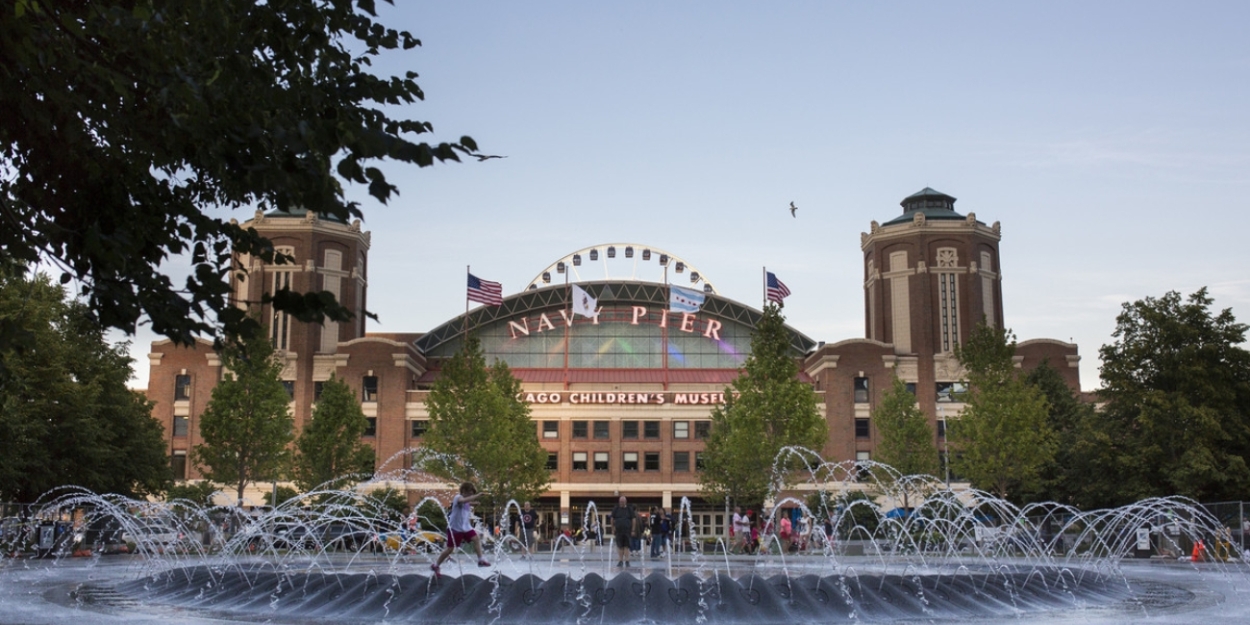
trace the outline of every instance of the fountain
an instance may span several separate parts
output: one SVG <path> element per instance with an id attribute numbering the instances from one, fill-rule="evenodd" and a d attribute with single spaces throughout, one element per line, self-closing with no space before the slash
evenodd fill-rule
<path id="1" fill-rule="evenodd" d="M 522 558 L 521 543 L 504 531 L 489 541 L 491 569 L 477 569 L 471 557 L 455 556 L 435 579 L 427 568 L 440 549 L 439 516 L 445 513 L 432 496 L 420 501 L 415 518 L 401 518 L 355 490 L 319 489 L 255 516 L 183 501 L 156 504 L 67 488 L 46 494 L 21 526 L 5 525 L 0 544 L 7 556 L 0 563 L 0 622 L 63 622 L 56 610 L 82 610 L 103 618 L 199 621 L 493 622 L 594 623 L 685 622 L 745 623 L 945 621 L 1009 619 L 1041 622 L 1078 616 L 1084 622 L 1120 622 L 1130 617 L 1183 618 L 1250 610 L 1236 589 L 1246 586 L 1247 567 L 1222 525 L 1195 502 L 1176 497 L 1147 500 L 1118 509 L 1085 512 L 1053 503 L 1019 507 L 979 490 L 953 491 L 929 476 L 899 476 L 887 465 L 824 462 L 804 450 L 785 450 L 806 460 L 806 478 L 798 490 L 815 496 L 775 498 L 762 523 L 775 528 L 786 513 L 796 518 L 798 549 L 790 553 L 771 535 L 755 555 L 730 555 L 723 540 L 693 536 L 689 500 L 674 513 L 674 544 L 691 547 L 641 562 L 639 569 L 615 570 L 610 536 L 601 548 L 568 540 L 547 557 Z M 104 553 L 124 536 L 130 555 L 113 557 Z M 404 474 L 376 475 L 376 481 L 403 481 Z M 501 529 L 516 504 L 504 508 Z M 876 497 L 837 495 L 865 491 Z"/>

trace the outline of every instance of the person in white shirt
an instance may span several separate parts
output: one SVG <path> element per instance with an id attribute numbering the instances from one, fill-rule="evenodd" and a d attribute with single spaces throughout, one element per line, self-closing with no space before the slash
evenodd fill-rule
<path id="1" fill-rule="evenodd" d="M 460 486 L 459 493 L 452 500 L 448 521 L 447 544 L 435 563 L 431 565 L 431 569 L 436 577 L 441 574 L 440 566 L 459 546 L 472 542 L 478 557 L 478 567 L 489 567 L 490 563 L 484 559 L 480 537 L 472 527 L 472 502 L 482 495 L 471 482 L 465 482 Z"/>
<path id="2" fill-rule="evenodd" d="M 750 542 L 750 520 L 748 516 L 742 513 L 741 507 L 735 507 L 734 513 L 732 518 L 733 538 L 731 546 L 731 550 L 739 552 L 745 552 L 747 546 Z"/>

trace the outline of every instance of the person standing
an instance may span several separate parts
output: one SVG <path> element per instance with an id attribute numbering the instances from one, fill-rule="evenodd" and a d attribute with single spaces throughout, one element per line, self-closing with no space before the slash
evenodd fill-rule
<path id="1" fill-rule="evenodd" d="M 731 540 L 731 551 L 742 552 L 746 552 L 750 539 L 750 519 L 747 515 L 742 513 L 742 508 L 739 506 L 734 508 L 731 527 L 732 531 Z"/>
<path id="2" fill-rule="evenodd" d="M 637 515 L 635 509 L 628 505 L 626 496 L 620 496 L 617 505 L 611 512 L 611 518 L 613 523 L 614 537 L 618 553 L 618 567 L 629 567 L 631 541 L 637 521 Z"/>
<path id="3" fill-rule="evenodd" d="M 472 527 L 472 504 L 481 494 L 471 482 L 465 482 L 460 485 L 459 494 L 453 497 L 448 518 L 448 526 L 447 543 L 435 563 L 430 566 L 436 578 L 441 576 L 440 566 L 458 547 L 471 542 L 477 554 L 479 567 L 489 567 L 490 563 L 484 559 L 480 537 Z"/>
<path id="4" fill-rule="evenodd" d="M 536 531 L 538 516 L 537 511 L 533 510 L 529 501 L 525 501 L 523 505 L 522 509 L 519 515 L 519 523 L 521 532 L 521 540 L 526 552 L 525 557 L 531 556 L 536 544 Z"/>
<path id="5" fill-rule="evenodd" d="M 650 558 L 658 558 L 664 542 L 663 533 L 663 511 L 659 508 L 653 507 L 650 514 L 649 525 L 651 537 L 650 554 Z"/>

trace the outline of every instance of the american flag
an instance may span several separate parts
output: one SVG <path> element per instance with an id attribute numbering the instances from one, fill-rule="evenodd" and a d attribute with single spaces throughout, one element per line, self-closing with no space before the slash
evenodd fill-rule
<path id="1" fill-rule="evenodd" d="M 790 290 L 786 286 L 783 282 L 778 279 L 774 273 L 770 272 L 766 272 L 766 296 L 767 300 L 775 302 L 783 306 L 784 304 L 783 299 L 791 294 Z"/>
<path id="2" fill-rule="evenodd" d="M 498 306 L 502 304 L 502 287 L 501 283 L 482 280 L 470 273 L 468 276 L 468 287 L 467 296 L 468 300 L 473 301 L 492 306 Z"/>

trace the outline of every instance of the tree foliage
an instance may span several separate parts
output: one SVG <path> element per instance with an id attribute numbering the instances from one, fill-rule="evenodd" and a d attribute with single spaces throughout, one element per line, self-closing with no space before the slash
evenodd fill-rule
<path id="1" fill-rule="evenodd" d="M 1215 314 L 1211 309 L 1212 300 L 1204 287 L 1185 299 L 1177 292 L 1124 304 L 1111 344 L 1101 348 L 1103 389 L 1098 393 L 1106 403 L 1101 413 L 1103 425 L 1099 432 L 1107 460 L 1102 468 L 1120 485 L 1116 492 L 1105 493 L 1110 504 L 1163 495 L 1183 495 L 1203 501 L 1241 500 L 1250 492 L 1250 471 L 1246 459 L 1250 454 L 1250 352 L 1243 348 L 1247 325 L 1236 322 L 1230 308 Z"/>
<path id="2" fill-rule="evenodd" d="M 937 475 L 940 466 L 935 434 L 929 423 L 928 418 L 920 408 L 913 393 L 909 391 L 903 381 L 895 376 L 890 388 L 883 397 L 881 405 L 873 412 L 872 419 L 880 438 L 875 451 L 875 460 L 893 467 L 903 476 L 918 475 Z M 910 508 L 911 488 L 903 487 L 904 508 Z M 883 479 L 893 478 L 888 472 L 884 472 Z"/>
<path id="3" fill-rule="evenodd" d="M 551 476 L 546 467 L 547 453 L 538 442 L 528 405 L 518 398 L 521 391 L 520 383 L 502 360 L 487 368 L 479 339 L 470 336 L 461 350 L 445 363 L 426 403 L 430 418 L 429 430 L 425 437 L 426 448 L 442 457 L 428 465 L 429 470 L 440 477 L 456 482 L 474 479 L 488 506 L 499 507 L 511 499 L 519 501 L 534 499 L 546 491 Z"/>
<path id="4" fill-rule="evenodd" d="M 974 487 L 988 490 L 1002 497 L 1018 497 L 1039 487 L 1042 469 L 1051 461 L 1054 453 L 1054 436 L 1047 422 L 1047 407 L 1045 398 L 1037 388 L 1027 384 L 1014 367 L 1015 338 L 1009 330 L 990 327 L 981 322 L 955 353 L 968 375 L 970 390 L 966 406 L 959 418 L 948 422 L 948 440 L 956 451 L 950 461 L 953 470 L 970 481 Z"/>
<path id="5" fill-rule="evenodd" d="M 245 340 L 233 345 L 221 353 L 226 372 L 213 390 L 211 398 L 200 420 L 200 434 L 204 442 L 193 450 L 194 460 L 210 481 L 236 486 L 237 501 L 242 502 L 245 486 L 249 481 L 278 479 L 286 467 L 289 455 L 287 448 L 292 439 L 293 420 L 289 411 L 289 397 L 280 379 L 281 365 L 267 336 L 262 332 L 257 332 Z"/>
<path id="6" fill-rule="evenodd" d="M 66 293 L 43 274 L 28 278 L 15 268 L 0 268 L 0 325 L 24 336 L 21 349 L 0 343 L 0 356 L 7 364 L 6 374 L 0 378 L 0 499 L 30 502 L 54 487 L 76 485 L 101 493 L 116 493 L 133 497 L 160 493 L 168 487 L 172 477 L 161 425 L 151 418 L 151 405 L 143 395 L 127 388 L 133 364 L 127 353 L 128 345 L 109 346 L 101 329 L 83 305 L 66 298 Z"/>
<path id="7" fill-rule="evenodd" d="M 54 263 L 63 270 L 62 283 L 76 278 L 90 309 L 104 326 L 134 332 L 137 319 L 146 314 L 154 331 L 186 345 L 198 334 L 220 330 L 248 330 L 253 321 L 228 304 L 231 250 L 273 260 L 274 246 L 254 232 L 205 211 L 221 208 L 307 210 L 345 220 L 362 216 L 358 203 L 345 199 L 345 183 L 365 185 L 370 195 L 385 204 L 398 190 L 373 163 L 388 159 L 422 167 L 477 150 L 472 138 L 434 145 L 419 140 L 434 129 L 429 122 L 391 117 L 386 111 L 424 98 L 413 71 L 393 77 L 372 74 L 372 61 L 388 50 L 410 50 L 420 41 L 377 21 L 373 0 L 268 1 L 232 0 L 51 2 L 20 0 L 7 4 L 0 25 L 0 229 L 0 260 Z M 351 314 L 328 293 L 300 294 L 283 291 L 273 295 L 274 306 L 303 320 L 348 319 Z M 184 285 L 174 285 L 160 266 L 170 255 L 189 254 L 194 269 Z"/>
<path id="8" fill-rule="evenodd" d="M 1048 410 L 1047 421 L 1056 441 L 1054 457 L 1041 470 L 1041 479 L 1037 491 L 1023 494 L 1023 499 L 1031 501 L 1053 501 L 1088 509 L 1098 506 L 1099 498 L 1091 497 L 1095 492 L 1109 488 L 1114 491 L 1118 486 L 1106 481 L 1108 477 L 1097 468 L 1105 449 L 1098 443 L 1098 417 L 1092 404 L 1082 402 L 1063 379 L 1058 370 L 1046 361 L 1027 374 L 1026 382 L 1040 391 L 1046 399 Z"/>
<path id="9" fill-rule="evenodd" d="M 827 424 L 818 411 L 817 398 L 810 385 L 798 379 L 798 367 L 778 306 L 768 305 L 752 337 L 751 352 L 740 374 L 726 391 L 726 402 L 712 411 L 710 433 L 703 453 L 704 469 L 698 474 L 704 493 L 714 500 L 726 498 L 741 506 L 759 506 L 775 487 L 789 483 L 790 474 L 797 467 L 785 458 L 776 468 L 779 474 L 774 475 L 774 464 L 779 453 L 784 447 L 800 447 L 820 451 L 827 438 Z"/>
<path id="10" fill-rule="evenodd" d="M 333 377 L 324 383 L 311 420 L 306 424 L 296 443 L 297 451 L 294 462 L 294 477 L 298 486 L 306 491 L 322 485 L 333 489 L 353 480 L 359 481 L 361 474 L 371 473 L 375 463 L 375 451 L 360 439 L 369 424 L 351 388 L 341 379 Z"/>

